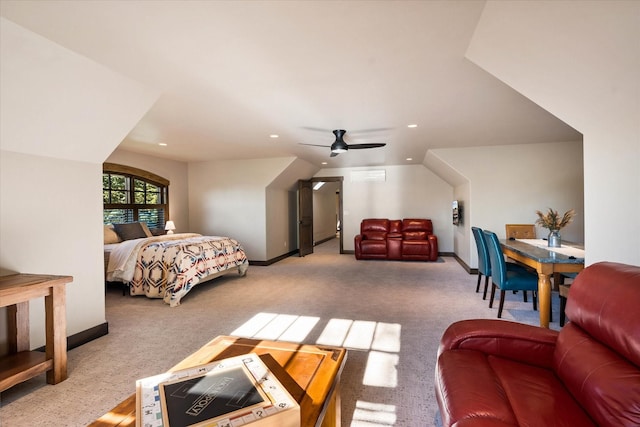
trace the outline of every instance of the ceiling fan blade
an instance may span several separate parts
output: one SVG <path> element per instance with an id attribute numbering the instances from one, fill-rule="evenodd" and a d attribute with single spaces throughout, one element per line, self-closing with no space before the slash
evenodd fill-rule
<path id="1" fill-rule="evenodd" d="M 328 145 L 311 144 L 303 143 L 297 143 L 300 145 L 314 146 L 327 148 L 331 147 Z"/>
<path id="2" fill-rule="evenodd" d="M 377 148 L 386 146 L 386 143 L 374 143 L 352 144 L 347 144 L 343 138 L 347 130 L 337 129 L 332 131 L 336 138 L 334 142 L 331 146 L 321 145 L 317 144 L 299 143 L 301 145 L 314 146 L 327 148 L 328 146 L 331 150 L 330 157 L 335 157 L 341 153 L 346 152 L 350 149 L 366 149 Z M 306 128 L 310 129 L 316 130 L 312 128 Z"/>
<path id="3" fill-rule="evenodd" d="M 386 146 L 386 143 L 366 143 L 362 144 L 349 144 L 348 147 L 350 149 L 366 149 L 382 147 Z"/>
<path id="4" fill-rule="evenodd" d="M 391 127 L 386 127 L 382 128 L 371 128 L 365 129 L 351 130 L 348 132 L 352 135 L 355 135 L 371 133 L 387 132 L 393 130 L 393 128 Z"/>
<path id="5" fill-rule="evenodd" d="M 360 134 L 375 133 L 392 131 L 395 128 L 391 127 L 382 127 L 378 128 L 368 128 L 353 130 L 348 131 L 351 134 Z M 328 133 L 328 132 L 332 132 L 332 129 L 306 126 L 303 126 L 300 128 L 308 131 Z"/>
<path id="6" fill-rule="evenodd" d="M 332 131 L 332 129 L 327 129 L 314 127 L 302 126 L 301 129 L 317 132 L 328 133 Z"/>

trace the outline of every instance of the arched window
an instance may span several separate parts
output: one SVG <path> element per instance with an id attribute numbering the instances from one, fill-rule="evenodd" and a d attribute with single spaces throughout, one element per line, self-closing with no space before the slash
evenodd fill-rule
<path id="1" fill-rule="evenodd" d="M 169 180 L 149 172 L 137 168 L 110 163 L 103 163 L 103 224 L 134 222 L 134 221 L 145 222 L 153 234 L 164 234 L 164 227 L 168 217 L 168 194 Z"/>

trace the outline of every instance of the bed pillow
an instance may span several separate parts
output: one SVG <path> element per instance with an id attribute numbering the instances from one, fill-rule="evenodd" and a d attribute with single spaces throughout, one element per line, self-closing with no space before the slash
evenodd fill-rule
<path id="1" fill-rule="evenodd" d="M 153 237 L 153 235 L 148 226 L 145 222 L 140 222 L 140 224 L 147 238 L 148 237 Z"/>
<path id="2" fill-rule="evenodd" d="M 122 240 L 115 231 L 113 225 L 111 224 L 107 224 L 105 225 L 104 226 L 104 244 L 111 244 L 120 243 Z"/>
<path id="3" fill-rule="evenodd" d="M 122 240 L 130 240 L 147 237 L 146 233 L 139 222 L 132 223 L 114 224 L 114 230 Z"/>

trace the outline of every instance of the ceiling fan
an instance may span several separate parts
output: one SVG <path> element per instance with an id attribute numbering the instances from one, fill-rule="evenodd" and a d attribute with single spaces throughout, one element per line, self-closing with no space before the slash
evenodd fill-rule
<path id="1" fill-rule="evenodd" d="M 330 146 L 314 144 L 309 144 L 299 143 L 302 145 L 316 146 L 323 147 L 330 147 L 331 151 L 330 157 L 334 157 L 351 149 L 368 149 L 373 148 L 384 147 L 387 143 L 374 143 L 352 144 L 347 144 L 343 138 L 347 130 L 343 130 L 334 130 L 332 131 L 336 138 L 332 145 Z"/>

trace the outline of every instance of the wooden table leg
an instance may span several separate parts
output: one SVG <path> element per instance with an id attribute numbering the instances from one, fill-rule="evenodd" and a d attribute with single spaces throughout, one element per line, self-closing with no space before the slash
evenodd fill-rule
<path id="1" fill-rule="evenodd" d="M 67 354 L 65 296 L 65 289 L 64 284 L 52 286 L 50 294 L 45 297 L 46 325 L 46 357 L 53 359 L 53 368 L 46 373 L 48 384 L 56 384 L 67 379 Z"/>
<path id="2" fill-rule="evenodd" d="M 340 384 L 336 383 L 332 394 L 328 403 L 325 415 L 321 425 L 323 427 L 341 427 L 341 407 L 340 388 Z"/>
<path id="3" fill-rule="evenodd" d="M 551 287 L 550 274 L 539 272 L 538 275 L 538 296 L 539 308 L 540 326 L 545 328 L 549 328 L 550 313 L 551 303 Z"/>
<path id="4" fill-rule="evenodd" d="M 9 333 L 8 340 L 9 353 L 12 354 L 24 351 L 29 351 L 30 349 L 29 311 L 29 301 L 24 301 L 7 307 L 8 325 L 8 329 Z"/>

